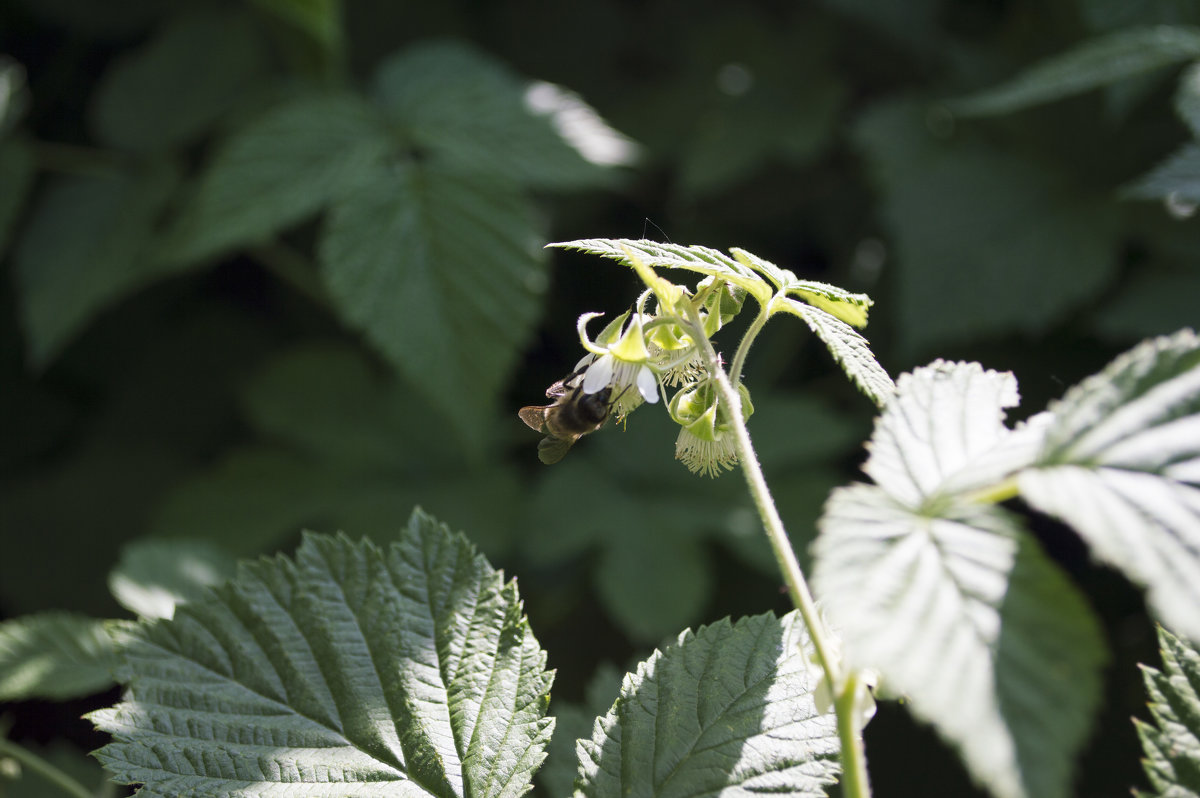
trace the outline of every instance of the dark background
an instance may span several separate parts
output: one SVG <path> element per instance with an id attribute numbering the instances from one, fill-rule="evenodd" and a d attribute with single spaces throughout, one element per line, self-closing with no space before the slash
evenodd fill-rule
<path id="1" fill-rule="evenodd" d="M 824 0 L 824 2 L 0 2 L 0 49 L 10 77 L 22 75 L 0 120 L 0 618 L 66 608 L 98 617 L 126 616 L 104 582 L 124 545 L 145 538 L 207 538 L 237 557 L 293 549 L 302 528 L 388 538 L 418 503 L 476 541 L 495 564 L 517 578 L 535 631 L 557 670 L 554 705 L 583 702 L 600 665 L 625 668 L 684 627 L 787 606 L 737 473 L 714 480 L 693 477 L 672 459 L 673 432 L 657 407 L 630 417 L 627 431 L 606 428 L 549 470 L 536 461 L 537 437 L 516 418 L 580 356 L 574 319 L 585 311 L 622 312 L 638 291 L 636 279 L 620 265 L 561 251 L 538 254 L 541 243 L 597 236 L 741 247 L 804 276 L 868 293 L 875 299 L 866 337 L 893 376 L 940 356 L 1012 371 L 1020 381 L 1018 420 L 1144 337 L 1198 323 L 1200 233 L 1188 216 L 1119 192 L 1190 138 L 1171 108 L 1179 66 L 1150 71 L 1087 94 L 993 118 L 960 118 L 945 102 L 1007 80 L 1033 63 L 1113 31 L 1154 23 L 1195 24 L 1200 13 L 1183 1 Z M 531 309 L 511 312 L 511 340 L 493 352 L 449 342 L 445 358 L 419 359 L 428 341 L 412 334 L 385 339 L 321 286 L 324 242 L 335 210 L 315 200 L 309 210 L 261 222 L 256 214 L 270 203 L 245 194 L 249 234 L 164 257 L 173 232 L 196 212 L 188 202 L 240 134 L 294 99 L 335 89 L 368 96 L 379 64 L 417 47 L 458 43 L 487 60 L 513 86 L 528 78 L 553 82 L 579 95 L 639 148 L 630 166 L 513 166 L 513 174 L 487 175 L 526 215 L 534 243 L 515 273 L 528 275 Z M 829 488 L 856 478 L 873 411 L 802 326 L 780 319 L 766 330 L 747 364 L 757 410 L 753 432 L 798 551 L 805 549 Z M 1113 654 L 1099 725 L 1078 767 L 1078 795 L 1124 795 L 1142 781 L 1131 715 L 1146 715 L 1137 662 L 1156 662 L 1152 629 L 1136 590 L 1088 562 L 1082 545 L 1063 528 L 1033 520 L 1042 542 L 1087 595 L 1102 618 Z M 894 703 L 867 730 L 867 755 L 878 795 L 972 794 L 967 776 L 932 734 Z M 78 717 L 116 694 L 59 704 L 27 700 L 4 707 L 11 738 L 71 754 L 102 743 Z M 467 282 L 492 268 L 486 257 L 454 259 L 455 234 L 474 246 L 475 227 L 443 219 L 452 234 L 422 264 Z M 529 129 L 490 120 L 450 88 L 420 102 L 481 123 L 483 153 Z M 420 168 L 443 157 L 436 140 L 407 140 L 390 156 Z M 590 698 L 602 712 L 615 695 L 614 671 L 601 669 Z M 391 235 L 363 222 L 351 240 Z M 398 270 L 419 246 L 398 242 Z M 738 329 L 721 335 L 727 354 L 736 346 Z"/>

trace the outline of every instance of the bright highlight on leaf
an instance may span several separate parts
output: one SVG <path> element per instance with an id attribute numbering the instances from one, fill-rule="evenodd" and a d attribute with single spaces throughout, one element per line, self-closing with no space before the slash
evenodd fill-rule
<path id="1" fill-rule="evenodd" d="M 122 551 L 121 561 L 108 578 L 109 589 L 121 605 L 142 618 L 171 618 L 176 604 L 201 598 L 207 587 L 219 584 L 233 576 L 235 565 L 233 556 L 212 543 L 202 540 L 178 540 L 144 539 L 128 545 Z"/>
<path id="2" fill-rule="evenodd" d="M 824 788 L 836 780 L 839 747 L 834 716 L 818 714 L 813 695 L 819 673 L 808 661 L 811 646 L 799 618 L 794 612 L 780 620 L 769 614 L 745 618 L 732 625 L 728 620 L 681 634 L 676 644 L 654 654 L 624 679 L 620 695 L 610 711 L 596 722 L 591 740 L 579 740 L 580 772 L 576 782 L 576 798 L 684 798 L 707 795 L 752 795 L 825 796 Z"/>
<path id="3" fill-rule="evenodd" d="M 1200 339 L 1189 329 L 1175 335 L 1147 341 L 1114 361 L 1108 368 L 1072 389 L 1051 408 L 1055 417 L 1037 466 L 1020 474 L 1019 483 L 1022 497 L 1036 508 L 1070 523 L 1088 543 L 1096 556 L 1146 587 L 1150 607 L 1166 625 L 1190 637 L 1200 638 L 1200 472 Z"/>
<path id="4" fill-rule="evenodd" d="M 1181 798 L 1200 794 L 1200 653 L 1194 645 L 1160 627 L 1158 633 L 1163 664 L 1163 671 L 1143 665 L 1143 674 L 1154 724 L 1134 719 L 1146 756 L 1143 766 L 1154 789 L 1153 796 L 1177 796 Z M 1139 792 L 1139 796 L 1150 796 Z"/>
<path id="5" fill-rule="evenodd" d="M 89 695 L 108 689 L 113 683 L 112 669 L 117 665 L 114 643 L 104 629 L 104 621 L 64 612 L 48 612 L 16 618 L 0 624 L 0 700 L 22 700 L 34 698 L 62 700 Z"/>
<path id="6" fill-rule="evenodd" d="M 143 794 L 245 796 L 278 795 L 429 795 L 515 798 L 526 791 L 550 737 L 553 721 L 545 718 L 551 674 L 524 617 L 514 582 L 506 582 L 464 539 L 417 510 L 400 540 L 383 550 L 368 542 L 308 534 L 293 560 L 281 557 L 243 566 L 238 577 L 207 600 L 180 606 L 174 620 L 144 624 L 131 632 L 125 645 L 127 695 L 120 705 L 90 715 L 98 727 L 116 738 L 96 754 L 121 783 L 145 783 Z"/>
<path id="7" fill-rule="evenodd" d="M 843 636 L 847 665 L 879 673 L 881 691 L 908 697 L 908 706 L 960 751 L 969 771 L 998 798 L 1068 795 L 1072 762 L 1091 724 L 1099 693 L 1099 670 L 1105 658 L 1098 626 L 1082 599 L 1012 515 L 996 507 L 957 499 L 957 492 L 989 483 L 1034 460 L 1043 431 L 1041 420 L 1011 433 L 1003 424 L 1004 409 L 1017 403 L 1015 380 L 975 365 L 939 362 L 902 377 L 871 438 L 871 457 L 864 469 L 879 483 L 836 490 L 828 503 L 815 547 L 814 588 L 835 630 Z"/>

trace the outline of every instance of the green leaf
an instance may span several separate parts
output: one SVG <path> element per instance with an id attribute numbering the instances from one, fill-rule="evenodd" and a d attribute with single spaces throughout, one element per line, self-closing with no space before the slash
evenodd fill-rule
<path id="1" fill-rule="evenodd" d="M 590 736 L 596 717 L 605 713 L 612 705 L 621 685 L 622 673 L 610 663 L 604 662 L 599 665 L 587 683 L 585 700 L 582 704 L 564 703 L 557 698 L 551 703 L 551 711 L 555 718 L 554 735 L 549 746 L 546 764 L 537 772 L 536 780 L 544 795 L 552 796 L 567 796 L 571 794 L 577 770 L 575 759 L 575 748 L 577 740 Z"/>
<path id="2" fill-rule="evenodd" d="M 1200 144 L 1187 144 L 1149 172 L 1122 190 L 1122 196 L 1135 199 L 1157 199 L 1181 206 L 1187 211 L 1180 215 L 1190 215 L 1200 201 Z"/>
<path id="3" fill-rule="evenodd" d="M 901 377 L 894 403 L 888 406 L 878 421 L 870 445 L 871 455 L 864 467 L 865 472 L 903 505 L 917 510 L 935 506 L 940 499 L 995 484 L 1035 461 L 1044 439 L 1046 418 L 1038 415 L 1012 432 L 1004 424 L 1005 411 L 1019 403 L 1016 380 L 1011 374 L 986 370 L 974 363 L 950 363 L 940 360 Z"/>
<path id="4" fill-rule="evenodd" d="M 341 19 L 342 9 L 342 0 L 251 0 L 256 6 L 286 22 L 303 32 L 323 50 L 328 53 L 336 53 L 341 49 L 343 36 Z"/>
<path id="5" fill-rule="evenodd" d="M 23 210 L 36 173 L 34 158 L 29 146 L 23 140 L 14 138 L 0 141 L 0 259 L 7 253 L 10 233 Z"/>
<path id="6" fill-rule="evenodd" d="M 317 213 L 342 193 L 355 190 L 382 167 L 394 144 L 381 116 L 357 96 L 336 95 L 304 95 L 272 110 L 238 131 L 226 142 L 202 176 L 194 195 L 181 212 L 166 244 L 168 257 L 189 262 L 263 240 Z"/>
<path id="7" fill-rule="evenodd" d="M 785 160 L 801 164 L 811 161 L 825 149 L 834 133 L 847 92 L 844 83 L 823 63 L 797 65 L 788 63 L 789 74 L 804 73 L 804 81 L 790 81 L 786 75 L 766 75 L 766 81 L 755 81 L 755 70 L 742 66 L 749 84 L 742 96 L 723 96 L 706 111 L 690 122 L 690 136 L 682 145 L 677 192 L 690 199 L 712 196 L 774 162 Z M 772 32 L 766 32 L 767 39 L 778 41 Z M 807 42 L 796 49 L 803 50 L 815 43 Z M 730 34 L 727 29 L 720 34 L 727 40 Z"/>
<path id="8" fill-rule="evenodd" d="M 235 562 L 232 555 L 206 540 L 164 540 L 144 539 L 126 545 L 122 550 L 120 562 L 108 577 L 110 591 L 122 606 L 143 618 L 171 618 L 177 605 L 184 602 L 197 600 L 206 595 L 205 589 L 222 583 L 234 575 Z"/>
<path id="9" fill-rule="evenodd" d="M 906 696 L 914 715 L 930 722 L 960 752 L 970 772 L 998 798 L 1067 795 L 1072 761 L 1090 729 L 1099 694 L 1100 668 L 1105 658 L 1098 625 L 1080 596 L 1011 515 L 997 507 L 968 504 L 956 496 L 996 482 L 1035 459 L 1045 434 L 1045 418 L 1038 418 L 1011 433 L 1003 424 L 1004 409 L 1017 403 L 1015 379 L 971 365 L 939 362 L 901 377 L 872 437 L 866 471 L 879 485 L 838 489 L 829 499 L 814 549 L 814 589 L 843 640 L 851 667 L 877 671 L 882 691 Z"/>
<path id="10" fill-rule="evenodd" d="M 703 539 L 721 522 L 714 512 L 689 507 L 681 496 L 635 480 L 617 481 L 610 469 L 600 468 L 590 453 L 571 453 L 571 468 L 547 469 L 531 498 L 520 539 L 526 558 L 541 567 L 562 567 L 583 556 L 596 563 L 593 581 L 596 597 L 607 614 L 631 639 L 647 643 L 657 642 L 700 618 L 713 589 L 711 567 Z M 669 449 L 663 449 L 660 468 L 669 468 Z M 580 513 L 579 496 L 588 496 L 588 512 Z M 638 456 L 625 448 L 622 455 L 632 458 Z"/>
<path id="11" fill-rule="evenodd" d="M 484 422 L 540 312 L 540 299 L 547 281 L 530 207 L 520 194 L 499 184 L 480 182 L 431 166 L 413 164 L 380 173 L 337 204 L 320 241 L 320 268 L 331 298 L 345 320 L 360 330 L 432 405 L 445 408 L 445 422 L 465 446 L 476 451 L 486 445 Z"/>
<path id="12" fill-rule="evenodd" d="M 303 527 L 325 530 L 352 529 L 385 541 L 418 502 L 463 528 L 472 528 L 475 539 L 490 552 L 502 552 L 507 545 L 521 495 L 516 475 L 506 468 L 478 468 L 426 473 L 415 462 L 409 471 L 383 470 L 364 464 L 354 466 L 265 447 L 233 451 L 208 470 L 180 483 L 158 508 L 150 528 L 155 537 L 209 539 L 237 555 L 251 555 L 274 550 Z"/>
<path id="13" fill-rule="evenodd" d="M 970 116 L 1000 114 L 1070 96 L 1150 71 L 1200 57 L 1200 28 L 1162 25 L 1123 30 L 1101 37 L 1036 65 L 1005 84 L 953 102 L 951 106 L 955 112 Z"/>
<path id="14" fill-rule="evenodd" d="M 797 296 L 806 302 L 850 325 L 861 328 L 866 326 L 869 309 L 874 302 L 865 294 L 852 293 L 831 284 L 814 281 L 798 279 L 795 274 L 740 248 L 731 248 L 731 252 L 738 261 L 767 277 L 781 293 Z"/>
<path id="15" fill-rule="evenodd" d="M 0 746 L 6 748 L 4 759 L 6 772 L 3 777 L 4 798 L 44 798 L 66 794 L 60 777 L 64 775 L 87 790 L 86 795 L 99 797 L 106 796 L 111 787 L 103 768 L 96 760 L 64 737 L 60 737 L 42 746 L 22 740 L 19 751 L 13 751 L 13 745 L 0 741 Z M 34 757 L 49 766 L 50 770 L 39 769 L 24 757 Z M 9 769 L 13 763 L 18 764 L 19 773 L 15 775 Z"/>
<path id="16" fill-rule="evenodd" d="M 1079 595 L 1011 516 L 997 508 L 946 506 L 937 516 L 915 512 L 878 487 L 864 485 L 836 490 L 828 502 L 815 548 L 814 587 L 835 629 L 842 635 L 848 665 L 878 672 L 882 692 L 905 696 L 913 714 L 933 724 L 943 738 L 957 748 L 971 774 L 998 798 L 1068 796 L 1072 763 L 1094 722 L 1105 656 L 1098 625 Z"/>
<path id="17" fill-rule="evenodd" d="M 633 640 L 648 643 L 655 642 L 700 616 L 713 589 L 711 567 L 701 538 L 669 523 L 657 523 L 653 509 L 641 505 L 634 514 L 635 523 L 625 520 L 631 534 L 623 534 L 618 544 L 605 546 L 597 567 L 596 586 L 600 598 L 609 614 Z"/>
<path id="18" fill-rule="evenodd" d="M 227 113 L 250 91 L 263 67 L 262 44 L 246 15 L 208 8 L 175 16 L 149 44 L 122 57 L 102 76 L 91 106 L 92 127 L 99 142 L 111 147 L 142 152 L 163 152 L 196 141 Z"/>
<path id="19" fill-rule="evenodd" d="M 321 461 L 387 468 L 420 466 L 422 470 L 444 461 L 460 464 L 457 447 L 448 446 L 445 432 L 437 425 L 421 423 L 432 410 L 394 377 L 393 373 L 368 359 L 367 353 L 347 345 L 311 344 L 294 348 L 276 358 L 248 383 L 243 402 L 248 419 L 259 431 Z"/>
<path id="20" fill-rule="evenodd" d="M 1194 136 L 1200 137 L 1200 64 L 1194 64 L 1185 69 L 1180 79 L 1174 99 L 1175 110 L 1180 117 L 1188 126 Z"/>
<path id="21" fill-rule="evenodd" d="M 112 670 L 118 663 L 113 641 L 104 629 L 104 621 L 65 612 L 47 612 L 23 616 L 0 623 L 0 700 L 10 701 L 38 698 L 60 701 L 94 694 L 107 689 L 113 682 Z"/>
<path id="22" fill-rule="evenodd" d="M 937 54 L 940 46 L 944 46 L 944 32 L 942 20 L 943 9 L 938 0 L 822 0 L 824 5 L 850 18 L 874 32 L 926 59 Z"/>
<path id="23" fill-rule="evenodd" d="M 948 140 L 931 134 L 925 106 L 909 98 L 874 105 L 858 122 L 854 138 L 866 154 L 882 194 L 884 218 L 895 239 L 898 256 L 895 280 L 899 305 L 895 325 L 902 348 L 911 353 L 938 343 L 1012 331 L 1038 335 L 1060 321 L 1064 313 L 1099 293 L 1115 274 L 1120 224 L 1115 204 L 1107 197 L 1081 191 L 1052 164 L 1041 164 L 964 133 Z"/>
<path id="24" fill-rule="evenodd" d="M 773 310 L 791 313 L 803 320 L 825 345 L 835 360 L 860 390 L 881 407 L 894 391 L 893 381 L 874 356 L 869 347 L 869 343 L 850 326 L 829 313 L 796 300 L 786 297 L 772 301 Z"/>
<path id="25" fill-rule="evenodd" d="M 766 302 L 772 294 L 771 289 L 759 274 L 750 265 L 734 259 L 717 250 L 698 245 L 684 246 L 647 240 L 613 239 L 582 239 L 573 241 L 553 243 L 546 246 L 581 251 L 629 264 L 628 249 L 649 266 L 653 268 L 682 269 L 722 279 L 745 290 L 762 302 Z"/>
<path id="26" fill-rule="evenodd" d="M 1125 280 L 1120 295 L 1098 308 L 1094 315 L 1093 328 L 1102 335 L 1125 341 L 1165 334 L 1188 326 L 1195 327 L 1200 326 L 1200 311 L 1195 300 L 1200 294 L 1200 270 L 1157 270 L 1152 267 L 1140 269 Z M 1190 264 L 1182 269 L 1192 268 Z"/>
<path id="27" fill-rule="evenodd" d="M 43 367 L 102 310 L 155 279 L 178 270 L 154 256 L 151 250 L 152 235 L 158 217 L 178 182 L 175 170 L 159 163 L 138 172 L 117 172 L 101 176 L 62 178 L 50 185 L 34 208 L 16 248 L 14 258 L 24 328 L 31 361 Z"/>
<path id="28" fill-rule="evenodd" d="M 1179 798 L 1200 795 L 1200 652 L 1190 643 L 1159 626 L 1158 636 L 1163 663 L 1163 671 L 1143 665 L 1143 676 L 1150 699 L 1149 708 L 1154 720 L 1153 725 L 1135 718 L 1134 722 L 1146 756 L 1143 766 L 1157 796 Z"/>
<path id="29" fill-rule="evenodd" d="M 25 118 L 28 111 L 30 95 L 24 67 L 18 62 L 6 55 L 0 55 L 0 143 L 5 142 L 13 131 Z"/>
<path id="30" fill-rule="evenodd" d="M 809 663 L 811 645 L 794 612 L 779 620 L 770 614 L 741 619 L 734 625 L 727 620 L 680 634 L 676 644 L 654 654 L 624 679 L 620 696 L 610 711 L 597 721 L 591 739 L 577 743 L 580 765 L 575 795 L 593 798 L 638 798 L 642 796 L 696 796 L 725 792 L 769 792 L 800 796 L 825 796 L 825 787 L 836 780 L 839 747 L 834 716 L 819 714 L 813 698 L 818 673 Z"/>
<path id="31" fill-rule="evenodd" d="M 582 101 L 550 84 L 524 84 L 502 64 L 460 42 L 435 42 L 411 46 L 383 62 L 375 78 L 376 96 L 414 147 L 455 170 L 543 188 L 570 188 L 608 183 L 610 176 L 604 165 L 631 161 L 631 146 L 625 143 L 626 156 L 621 156 L 623 137 L 606 126 Z M 615 152 L 615 157 L 606 159 L 602 152 Z M 601 147 L 596 153 L 590 150 L 592 142 Z"/>
<path id="32" fill-rule="evenodd" d="M 1034 507 L 1071 524 L 1090 546 L 1094 555 L 1146 588 L 1150 609 L 1165 624 L 1193 638 L 1200 638 L 1200 493 L 1200 342 L 1190 329 L 1173 335 L 1147 341 L 1114 360 L 1104 371 L 1082 382 L 1051 407 L 1055 417 L 1036 467 L 1019 474 L 1020 495 Z"/>
<path id="33" fill-rule="evenodd" d="M 337 794 L 470 795 L 479 798 L 515 798 L 525 792 L 550 738 L 553 721 L 544 717 L 552 675 L 522 613 L 514 582 L 507 582 L 461 537 L 417 511 L 399 540 L 385 549 L 343 537 L 307 535 L 294 560 L 283 557 L 243 565 L 239 577 L 208 600 L 180 606 L 174 620 L 143 625 L 131 633 L 125 651 L 127 692 L 124 702 L 89 717 L 115 740 L 95 753 L 121 783 L 144 783 L 148 793 L 247 796 L 308 789 L 324 792 L 337 783 Z"/>
<path id="34" fill-rule="evenodd" d="M 1200 23 L 1200 9 L 1190 0 L 1148 0 L 1133 4 L 1120 0 L 1081 0 L 1078 4 L 1082 20 L 1090 28 L 1096 30 L 1108 30 L 1118 28 L 1127 28 L 1138 25 L 1165 23 Z"/>

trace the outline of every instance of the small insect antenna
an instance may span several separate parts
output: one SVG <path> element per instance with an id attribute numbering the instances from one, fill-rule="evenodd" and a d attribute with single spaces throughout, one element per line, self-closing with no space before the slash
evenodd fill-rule
<path id="1" fill-rule="evenodd" d="M 646 239 L 647 226 L 653 226 L 669 244 L 673 244 L 670 238 L 661 227 L 647 216 L 644 217 L 642 239 Z"/>

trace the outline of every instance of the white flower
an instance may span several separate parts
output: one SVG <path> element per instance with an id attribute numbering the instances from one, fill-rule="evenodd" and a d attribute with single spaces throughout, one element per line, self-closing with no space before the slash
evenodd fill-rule
<path id="1" fill-rule="evenodd" d="M 608 325 L 595 342 L 588 339 L 585 328 L 588 321 L 601 314 L 589 313 L 581 316 L 577 325 L 583 345 L 590 353 L 577 366 L 576 371 L 583 370 L 582 390 L 586 394 L 595 394 L 606 388 L 610 389 L 613 408 L 619 420 L 643 402 L 654 403 L 659 401 L 659 380 L 650 366 L 650 356 L 644 340 L 641 314 L 624 314 Z"/>

